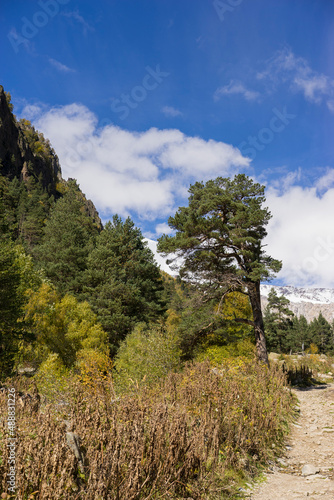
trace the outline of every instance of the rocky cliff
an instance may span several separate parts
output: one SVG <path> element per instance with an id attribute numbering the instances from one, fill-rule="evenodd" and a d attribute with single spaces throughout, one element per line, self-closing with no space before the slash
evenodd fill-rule
<path id="1" fill-rule="evenodd" d="M 17 178 L 22 182 L 28 184 L 29 178 L 33 178 L 36 181 L 41 184 L 43 188 L 50 196 L 53 195 L 56 199 L 62 196 L 66 188 L 67 181 L 62 179 L 60 163 L 58 158 L 48 139 L 44 138 L 43 134 L 37 131 L 29 121 L 24 119 L 17 120 L 13 113 L 13 107 L 10 101 L 10 96 L 0 84 L 0 175 L 4 176 L 10 180 Z M 102 223 L 98 213 L 92 201 L 87 199 L 78 186 L 78 190 L 84 202 L 87 214 L 93 219 L 95 225 L 102 230 Z"/>
<path id="2" fill-rule="evenodd" d="M 9 99 L 2 86 L 0 86 L 0 160 L 1 168 L 0 173 L 10 179 L 16 177 L 23 181 L 27 181 L 30 176 L 32 176 L 40 181 L 45 189 L 51 194 L 56 194 L 56 186 L 58 181 L 61 177 L 61 170 L 58 158 L 55 152 L 48 141 L 32 127 L 30 123 L 26 120 L 17 121 L 12 112 L 12 106 Z"/>

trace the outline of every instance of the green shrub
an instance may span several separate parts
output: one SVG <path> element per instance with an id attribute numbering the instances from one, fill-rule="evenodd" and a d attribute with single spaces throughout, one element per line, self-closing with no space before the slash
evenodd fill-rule
<path id="1" fill-rule="evenodd" d="M 196 360 L 200 361 L 209 360 L 213 366 L 220 366 L 225 360 L 229 358 L 233 358 L 241 356 L 247 358 L 253 358 L 255 354 L 255 347 L 250 339 L 245 339 L 226 345 L 227 346 L 212 345 L 201 351 L 196 355 Z"/>
<path id="2" fill-rule="evenodd" d="M 180 357 L 181 352 L 178 346 L 178 338 L 175 333 L 165 331 L 159 326 L 147 326 L 144 322 L 137 325 L 132 333 L 126 337 L 119 349 L 115 359 L 115 368 L 116 370 L 115 379 L 117 387 L 121 390 L 143 382 L 148 383 L 155 381 L 173 371 L 177 371 L 181 365 Z"/>
<path id="3" fill-rule="evenodd" d="M 46 360 L 42 362 L 36 375 L 35 379 L 39 391 L 46 399 L 48 403 L 56 403 L 56 404 L 68 399 L 71 383 L 70 370 L 64 366 L 58 354 L 54 353 L 50 353 Z"/>

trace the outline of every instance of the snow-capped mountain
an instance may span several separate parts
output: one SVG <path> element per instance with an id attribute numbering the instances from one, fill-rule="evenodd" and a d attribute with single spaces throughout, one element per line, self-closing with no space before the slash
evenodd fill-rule
<path id="1" fill-rule="evenodd" d="M 143 239 L 147 242 L 149 248 L 152 252 L 154 255 L 156 263 L 158 264 L 161 270 L 166 272 L 167 273 L 172 276 L 177 276 L 178 272 L 172 269 L 171 268 L 167 263 L 167 259 L 165 259 L 162 255 L 157 252 L 157 241 L 146 238 Z M 172 258 L 173 254 L 171 254 L 170 258 Z"/>
<path id="2" fill-rule="evenodd" d="M 296 316 L 305 316 L 308 321 L 311 321 L 321 313 L 331 323 L 334 319 L 334 290 L 325 288 L 305 288 L 289 286 L 273 286 L 273 287 L 279 296 L 285 296 L 290 302 L 289 309 L 293 311 Z M 267 298 L 272 285 L 261 285 L 261 299 L 263 310 L 267 304 Z"/>
<path id="3" fill-rule="evenodd" d="M 261 287 L 261 298 L 263 310 L 267 304 L 267 296 L 273 287 L 279 296 L 285 296 L 290 302 L 289 307 L 297 316 L 304 315 L 309 322 L 319 315 L 320 311 L 329 322 L 334 321 L 334 289 L 322 288 L 306 288 L 290 286 L 276 286 L 263 284 Z M 173 276 L 177 276 L 177 271 L 171 269 L 164 258 L 157 252 L 157 242 L 153 240 L 145 238 L 149 247 L 153 253 L 156 261 L 162 270 Z"/>
<path id="4" fill-rule="evenodd" d="M 292 303 L 308 302 L 316 304 L 327 304 L 334 303 L 334 289 L 320 288 L 302 288 L 290 286 L 273 286 L 278 296 L 284 296 Z M 273 285 L 261 285 L 261 296 L 267 297 Z"/>

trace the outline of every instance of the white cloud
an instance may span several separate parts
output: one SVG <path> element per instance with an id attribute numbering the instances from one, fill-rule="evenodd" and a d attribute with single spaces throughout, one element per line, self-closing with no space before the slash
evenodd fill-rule
<path id="1" fill-rule="evenodd" d="M 246 100 L 251 101 L 257 100 L 260 96 L 259 92 L 247 89 L 242 83 L 237 81 L 231 80 L 229 84 L 225 86 L 220 87 L 215 91 L 214 96 L 214 100 L 217 101 L 223 96 L 226 95 L 241 94 Z"/>
<path id="2" fill-rule="evenodd" d="M 314 71 L 310 66 L 307 60 L 301 57 L 296 57 L 289 47 L 277 52 L 272 59 L 268 61 L 266 70 L 257 75 L 258 79 L 263 80 L 270 80 L 273 84 L 285 83 L 289 83 L 293 90 L 302 92 L 308 101 L 318 103 L 322 102 L 324 98 L 330 98 L 334 93 L 334 81 L 324 74 Z M 332 105 L 331 99 L 327 104 L 330 110 Z"/>
<path id="3" fill-rule="evenodd" d="M 271 183 L 271 187 L 275 188 L 279 193 L 284 193 L 288 188 L 296 183 L 296 181 L 301 181 L 302 171 L 300 167 L 295 171 L 292 171 L 288 172 L 284 175 L 277 179 L 272 181 Z M 269 171 L 270 173 L 270 169 L 268 169 Z"/>
<path id="4" fill-rule="evenodd" d="M 49 138 L 59 157 L 64 178 L 73 177 L 77 179 L 83 191 L 92 199 L 100 211 L 115 213 L 126 216 L 133 212 L 142 218 L 154 219 L 170 215 L 188 195 L 187 190 L 191 182 L 232 174 L 243 168 L 248 167 L 250 160 L 242 156 L 238 149 L 230 145 L 212 140 L 206 141 L 200 138 L 187 136 L 177 129 L 169 129 L 161 130 L 152 128 L 144 132 L 131 132 L 109 124 L 103 127 L 98 127 L 96 116 L 80 103 L 66 106 L 51 109 L 44 113 L 34 122 L 37 128 Z"/>
<path id="5" fill-rule="evenodd" d="M 35 118 L 40 116 L 42 112 L 42 107 L 38 105 L 34 104 L 29 104 L 25 105 L 22 112 L 22 116 L 28 120 L 32 120 Z"/>
<path id="6" fill-rule="evenodd" d="M 173 117 L 182 116 L 183 114 L 181 111 L 171 106 L 165 106 L 162 108 L 162 112 L 168 117 Z"/>
<path id="7" fill-rule="evenodd" d="M 76 71 L 72 69 L 56 60 L 51 58 L 49 58 L 49 63 L 53 66 L 59 71 L 65 73 L 74 72 Z"/>
<path id="8" fill-rule="evenodd" d="M 157 224 L 155 229 L 156 231 L 156 235 L 159 236 L 163 234 L 169 235 L 173 233 L 173 229 L 171 229 L 167 223 L 159 223 L 161 224 Z"/>
<path id="9" fill-rule="evenodd" d="M 334 186 L 334 169 L 328 167 L 327 170 L 326 174 L 317 180 L 316 184 L 316 188 L 320 191 L 326 190 Z"/>
<path id="10" fill-rule="evenodd" d="M 318 188 L 324 188 L 327 176 L 333 183 L 334 178 L 332 169 L 311 188 L 289 185 L 283 192 L 271 187 L 267 191 L 267 204 L 273 216 L 268 226 L 268 235 L 265 242 L 268 246 L 267 250 L 270 255 L 283 261 L 283 267 L 278 276 L 288 285 L 305 286 L 334 287 L 334 227 L 332 221 L 332 214 L 334 203 L 334 189 L 329 187 L 323 195 L 319 194 Z"/>
<path id="11" fill-rule="evenodd" d="M 298 89 L 304 93 L 305 98 L 309 100 L 317 103 L 321 102 L 323 94 L 324 95 L 330 94 L 332 90 L 332 84 L 327 76 L 323 75 L 313 75 L 307 74 L 304 76 L 296 76 L 294 79 L 294 83 Z"/>

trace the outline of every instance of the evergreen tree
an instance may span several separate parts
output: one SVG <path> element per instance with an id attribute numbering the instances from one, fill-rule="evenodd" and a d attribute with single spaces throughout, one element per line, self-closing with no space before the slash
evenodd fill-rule
<path id="1" fill-rule="evenodd" d="M 116 214 L 111 222 L 108 222 L 96 241 L 96 246 L 89 255 L 84 298 L 90 303 L 104 329 L 108 334 L 113 355 L 119 344 L 131 331 L 134 325 L 139 322 L 148 322 L 156 319 L 164 313 L 165 307 L 163 296 L 163 284 L 159 269 L 154 261 L 154 256 L 144 241 L 140 231 L 128 217 L 124 222 Z"/>
<path id="2" fill-rule="evenodd" d="M 308 348 L 310 344 L 309 339 L 309 332 L 308 334 L 309 327 L 308 323 L 304 315 L 299 316 L 301 317 L 293 316 L 292 321 L 292 327 L 289 333 L 290 335 L 290 345 L 293 352 L 304 352 Z"/>
<path id="3" fill-rule="evenodd" d="M 332 329 L 330 324 L 324 317 L 320 311 L 318 318 L 314 318 L 309 325 L 309 341 L 317 345 L 319 352 L 324 353 L 333 350 L 333 334 Z"/>
<path id="4" fill-rule="evenodd" d="M 14 246 L 11 242 L 1 241 L 0 244 L 0 371 L 3 373 L 9 372 L 13 364 L 13 355 L 15 352 L 15 345 L 20 332 L 17 323 L 20 316 L 23 299 L 19 292 L 20 280 L 20 272 L 18 264 L 15 259 Z"/>
<path id="5" fill-rule="evenodd" d="M 290 301 L 283 296 L 278 296 L 274 288 L 272 288 L 269 293 L 268 298 L 268 303 L 265 310 L 264 317 L 264 321 L 267 341 L 269 349 L 278 352 L 287 352 L 292 349 L 293 337 L 293 321 L 292 323 L 293 312 L 288 307 Z"/>
<path id="6" fill-rule="evenodd" d="M 10 224 L 8 219 L 10 211 L 8 209 L 8 180 L 4 177 L 0 175 L 0 238 L 8 237 L 10 231 L 9 226 Z M 0 165 L 1 168 L 1 162 Z"/>
<path id="7" fill-rule="evenodd" d="M 5 177 L 0 175 L 0 227 L 1 235 L 23 244 L 30 251 L 41 241 L 44 226 L 54 200 L 43 188 L 41 179 L 37 180 L 31 177 L 24 183 L 15 177 L 10 181 Z"/>
<path id="8" fill-rule="evenodd" d="M 35 249 L 34 254 L 38 262 L 44 269 L 47 276 L 52 282 L 60 293 L 70 292 L 75 295 L 79 294 L 82 290 L 82 279 L 87 266 L 87 260 L 89 252 L 92 248 L 93 240 L 99 232 L 91 218 L 86 213 L 85 206 L 81 195 L 75 182 L 68 184 L 68 188 L 63 197 L 58 200 L 51 212 L 50 218 L 46 221 L 42 243 Z"/>
<path id="9" fill-rule="evenodd" d="M 18 202 L 19 198 L 13 190 L 14 184 L 19 184 L 19 180 L 15 178 L 10 182 L 5 176 L 1 175 L 1 171 L 2 165 L 0 160 L 0 238 L 9 238 L 14 240 L 18 238 L 17 225 L 17 210 Z"/>
<path id="10" fill-rule="evenodd" d="M 234 321 L 252 325 L 254 328 L 258 359 L 268 364 L 260 297 L 260 281 L 270 279 L 281 267 L 281 263 L 263 252 L 262 241 L 266 234 L 265 227 L 272 216 L 267 208 L 261 208 L 265 201 L 264 186 L 259 185 L 243 174 L 238 174 L 233 180 L 219 177 L 206 183 L 198 182 L 190 187 L 189 207 L 180 207 L 175 215 L 169 218 L 169 226 L 177 232 L 175 236 L 162 236 L 158 243 L 158 250 L 166 255 L 175 252 L 184 259 L 180 272 L 183 278 L 194 283 L 197 288 L 202 291 L 204 302 L 214 298 L 222 303 L 226 295 L 234 290 L 248 294 L 254 319 L 234 318 Z"/>
<path id="11" fill-rule="evenodd" d="M 11 187 L 11 191 L 13 199 L 19 194 L 19 198 L 17 207 L 18 237 L 21 241 L 25 243 L 30 252 L 36 245 L 41 242 L 45 223 L 49 215 L 52 206 L 54 202 L 54 198 L 43 189 L 41 177 L 37 182 L 33 177 L 30 177 L 25 184 L 21 183 L 18 187 L 16 182 Z"/>

